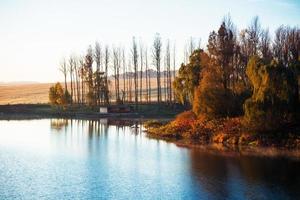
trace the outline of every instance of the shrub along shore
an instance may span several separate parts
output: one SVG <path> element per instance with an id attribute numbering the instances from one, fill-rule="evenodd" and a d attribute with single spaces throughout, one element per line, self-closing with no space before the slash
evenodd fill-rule
<path id="1" fill-rule="evenodd" d="M 220 145 L 232 150 L 237 150 L 243 147 L 274 147 L 279 149 L 300 150 L 300 124 L 298 123 L 290 124 L 275 132 L 256 132 L 248 128 L 244 122 L 243 117 L 225 118 L 210 119 L 204 116 L 197 116 L 191 111 L 187 111 L 178 115 L 175 119 L 168 123 L 164 123 L 154 120 L 145 122 L 144 124 L 148 136 L 175 142 L 181 146 L 194 147 L 205 145 Z"/>

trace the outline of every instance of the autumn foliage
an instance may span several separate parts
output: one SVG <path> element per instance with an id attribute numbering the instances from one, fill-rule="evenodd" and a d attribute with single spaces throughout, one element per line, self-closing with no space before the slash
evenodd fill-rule
<path id="1" fill-rule="evenodd" d="M 54 86 L 50 87 L 49 92 L 49 100 L 52 105 L 57 105 L 64 106 L 70 103 L 71 101 L 70 95 L 67 90 L 65 92 L 63 89 L 60 83 L 56 83 Z"/>

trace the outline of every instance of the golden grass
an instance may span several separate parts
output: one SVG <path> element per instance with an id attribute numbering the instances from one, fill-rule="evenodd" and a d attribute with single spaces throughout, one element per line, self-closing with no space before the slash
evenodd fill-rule
<path id="1" fill-rule="evenodd" d="M 44 103 L 48 103 L 48 96 L 49 88 L 55 83 L 32 83 L 28 84 L 0 84 L 0 105 L 9 104 L 31 104 Z M 151 88 L 154 89 L 156 88 L 156 78 L 151 78 Z M 114 93 L 114 81 L 115 80 L 111 79 L 110 89 L 112 93 L 113 95 Z M 151 96 L 153 100 L 156 100 L 156 94 L 155 96 L 156 91 L 153 91 Z M 123 88 L 123 79 L 120 79 L 120 90 L 124 89 Z M 145 80 L 143 80 L 143 87 L 141 88 L 145 89 L 146 85 Z M 162 88 L 164 84 L 164 80 L 162 78 L 161 82 Z M 134 84 L 132 79 L 132 90 L 134 90 Z M 138 85 L 140 85 L 140 80 L 138 80 Z M 70 89 L 70 86 L 67 87 Z M 126 85 L 128 84 L 127 82 Z M 145 98 L 144 96 L 143 99 Z"/>
<path id="2" fill-rule="evenodd" d="M 54 85 L 51 83 L 34 83 L 32 84 L 18 84 L 4 85 L 0 85 L 0 104 L 16 104 L 21 103 L 28 104 L 43 103 L 47 103 L 48 101 L 48 92 L 51 85 Z"/>

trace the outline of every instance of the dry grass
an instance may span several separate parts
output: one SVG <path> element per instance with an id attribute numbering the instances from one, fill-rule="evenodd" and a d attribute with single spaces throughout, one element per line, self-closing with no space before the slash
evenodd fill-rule
<path id="1" fill-rule="evenodd" d="M 21 103 L 25 104 L 48 103 L 48 96 L 49 88 L 55 83 L 31 83 L 29 84 L 0 84 L 0 105 L 11 104 L 17 104 Z M 156 100 L 156 90 L 154 90 L 156 87 L 156 78 L 151 78 L 152 98 L 154 100 Z M 111 79 L 110 89 L 112 92 L 112 94 L 114 94 L 113 89 L 114 91 L 114 81 L 115 80 Z M 121 78 L 120 83 L 120 90 L 124 89 L 123 88 L 123 81 Z M 143 80 L 143 90 L 144 88 L 145 90 L 146 86 L 145 80 Z M 134 89 L 133 81 L 132 79 L 132 93 Z M 163 88 L 164 82 L 163 78 L 161 82 Z M 140 84 L 140 80 L 139 79 L 138 84 Z M 144 95 L 142 99 L 145 99 Z M 126 80 L 126 85 L 128 84 Z"/>
<path id="2" fill-rule="evenodd" d="M 51 83 L 35 83 L 31 84 L 18 84 L 0 85 L 0 104 L 15 104 L 22 103 L 26 104 L 43 103 L 47 103 L 48 101 L 48 92 L 51 85 L 54 85 Z"/>

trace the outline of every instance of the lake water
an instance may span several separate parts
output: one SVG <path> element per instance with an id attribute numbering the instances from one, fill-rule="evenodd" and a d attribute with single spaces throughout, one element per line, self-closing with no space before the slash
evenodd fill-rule
<path id="1" fill-rule="evenodd" d="M 215 155 L 194 149 L 180 148 L 171 143 L 147 138 L 141 130 L 141 126 L 136 126 L 132 123 L 128 125 L 121 123 L 117 125 L 110 125 L 106 120 L 100 121 L 74 120 L 51 120 L 0 121 L 0 199 L 89 199 L 227 199 L 300 199 L 300 161 L 278 158 L 268 158 L 244 156 L 227 156 Z"/>

